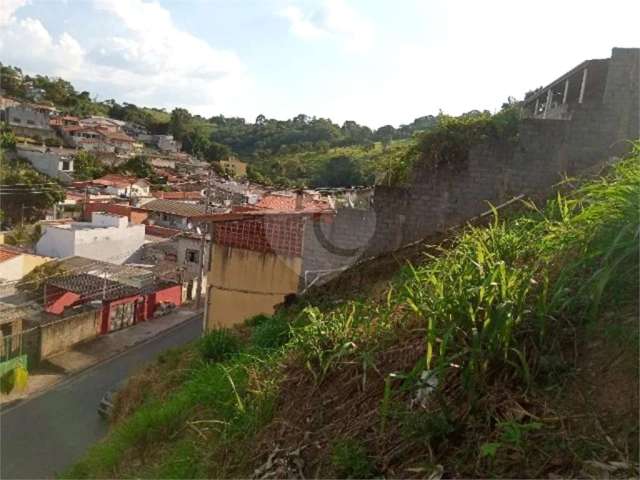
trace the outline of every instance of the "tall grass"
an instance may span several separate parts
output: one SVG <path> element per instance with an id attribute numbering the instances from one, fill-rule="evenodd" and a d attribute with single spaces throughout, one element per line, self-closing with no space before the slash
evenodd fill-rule
<path id="1" fill-rule="evenodd" d="M 309 307 L 305 312 L 309 324 L 294 334 L 294 344 L 311 370 L 322 380 L 328 370 L 344 356 L 360 352 L 370 343 L 372 334 L 380 336 L 412 316 L 423 322 L 425 327 L 426 367 L 441 373 L 454 367 L 460 370 L 466 391 L 473 399 L 496 374 L 513 376 L 528 386 L 535 375 L 536 359 L 530 357 L 530 351 L 543 352 L 554 339 L 554 333 L 568 320 L 592 321 L 605 306 L 617 305 L 632 300 L 637 293 L 638 277 L 638 248 L 640 185 L 640 154 L 637 147 L 631 157 L 617 165 L 609 175 L 564 195 L 559 194 L 542 208 L 528 203 L 526 212 L 509 220 L 501 220 L 496 212 L 489 227 L 467 227 L 453 246 L 419 267 L 409 266 L 402 272 L 383 303 L 354 302 L 328 313 Z"/>

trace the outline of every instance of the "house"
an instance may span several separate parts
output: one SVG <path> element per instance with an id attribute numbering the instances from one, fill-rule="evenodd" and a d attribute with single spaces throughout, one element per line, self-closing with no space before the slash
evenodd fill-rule
<path id="1" fill-rule="evenodd" d="M 176 153 L 180 151 L 181 147 L 181 143 L 175 140 L 172 135 L 156 135 L 144 134 L 138 136 L 138 139 L 146 144 L 154 146 L 160 150 L 164 152 L 171 153 Z"/>
<path id="2" fill-rule="evenodd" d="M 51 260 L 50 258 L 33 254 L 23 249 L 3 244 L 0 247 L 0 284 L 3 282 L 19 280 L 29 273 L 35 268 Z"/>
<path id="3" fill-rule="evenodd" d="M 148 134 L 146 127 L 137 123 L 133 122 L 127 122 L 122 126 L 122 130 L 128 135 L 133 138 L 138 139 L 139 136 Z"/>
<path id="4" fill-rule="evenodd" d="M 79 117 L 68 115 L 59 115 L 50 117 L 49 121 L 49 125 L 53 128 L 57 128 L 71 126 L 80 126 L 80 121 Z"/>
<path id="5" fill-rule="evenodd" d="M 155 198 L 169 200 L 180 201 L 186 203 L 197 204 L 203 202 L 205 197 L 200 191 L 174 191 L 168 192 L 160 191 L 156 191 L 152 193 Z"/>
<path id="6" fill-rule="evenodd" d="M 163 168 L 168 168 L 175 171 L 176 165 L 176 161 L 177 160 L 165 157 L 152 156 L 149 160 L 150 164 L 154 167 Z"/>
<path id="7" fill-rule="evenodd" d="M 113 133 L 122 132 L 123 128 L 126 124 L 126 122 L 106 117 L 100 116 L 91 116 L 81 119 L 80 122 L 81 126 L 94 128 Z"/>
<path id="8" fill-rule="evenodd" d="M 166 152 L 176 152 L 180 151 L 181 147 L 181 143 L 174 140 L 173 135 L 156 135 L 156 144 L 159 150 Z"/>
<path id="9" fill-rule="evenodd" d="M 91 183 L 96 186 L 103 187 L 106 193 L 109 194 L 127 198 L 136 197 L 146 197 L 150 195 L 150 185 L 147 180 L 134 177 L 115 174 L 109 174 L 94 180 Z"/>
<path id="10" fill-rule="evenodd" d="M 89 151 L 93 151 L 103 153 L 129 153 L 133 151 L 135 141 L 130 137 L 124 133 L 114 129 L 100 126 L 100 127 L 82 125 L 63 126 L 59 130 L 68 145 Z"/>
<path id="11" fill-rule="evenodd" d="M 247 169 L 247 164 L 241 161 L 234 156 L 231 156 L 225 160 L 222 160 L 218 162 L 223 171 L 235 177 L 246 177 Z"/>
<path id="12" fill-rule="evenodd" d="M 115 267 L 102 263 L 92 266 L 90 271 L 62 276 L 46 282 L 44 295 L 46 299 L 45 311 L 55 315 L 63 314 L 66 310 L 87 304 L 100 305 L 100 333 L 103 334 L 122 329 L 139 322 L 151 319 L 163 305 L 179 306 L 182 302 L 182 288 L 180 284 L 156 278 L 151 271 L 137 267 L 124 266 Z"/>
<path id="13" fill-rule="evenodd" d="M 186 282 L 185 289 L 185 301 L 192 300 L 197 295 L 198 277 L 200 274 L 200 266 L 203 261 L 202 276 L 200 280 L 201 294 L 205 296 L 206 292 L 208 263 L 208 257 L 212 249 L 209 234 L 205 240 L 205 245 L 204 254 L 201 256 L 201 248 L 202 240 L 200 236 L 189 233 L 185 233 L 177 237 L 177 260 L 176 264 L 183 276 L 183 281 Z"/>
<path id="14" fill-rule="evenodd" d="M 5 121 L 17 135 L 25 136 L 43 140 L 56 137 L 56 133 L 49 125 L 49 115 L 41 110 L 26 104 L 22 104 L 5 108 L 0 114 L 0 120 Z"/>
<path id="15" fill-rule="evenodd" d="M 23 352 L 22 345 L 23 317 L 24 308 L 10 304 L 8 305 L 0 302 L 0 378 L 17 367 L 27 368 L 28 362 L 27 355 Z"/>
<path id="16" fill-rule="evenodd" d="M 319 195 L 311 195 L 304 192 L 300 191 L 298 192 L 281 192 L 271 193 L 264 196 L 255 204 L 256 207 L 261 208 L 288 211 L 293 211 L 309 209 L 332 210 L 332 207 L 329 201 L 319 198 Z"/>
<path id="17" fill-rule="evenodd" d="M 92 212 L 91 222 L 56 222 L 44 223 L 44 233 L 36 245 L 36 252 L 40 255 L 59 258 L 63 258 L 76 255 L 98 260 L 102 260 L 117 264 L 121 264 L 131 258 L 137 253 L 144 242 L 145 236 L 145 225 L 130 224 L 127 217 L 101 212 Z"/>
<path id="18" fill-rule="evenodd" d="M 249 184 L 245 184 L 234 181 L 213 180 L 211 183 L 211 199 L 214 204 L 228 206 L 233 206 L 249 204 L 252 205 L 257 203 L 261 196 L 262 192 L 254 189 Z"/>
<path id="19" fill-rule="evenodd" d="M 186 231 L 194 229 L 197 224 L 200 223 L 202 217 L 205 216 L 205 206 L 174 200 L 155 199 L 147 202 L 136 209 L 148 213 L 147 224 L 177 229 Z"/>
<path id="20" fill-rule="evenodd" d="M 91 201 L 83 205 L 84 217 L 85 220 L 90 220 L 91 216 L 94 212 L 104 212 L 127 217 L 130 223 L 135 224 L 142 224 L 146 222 L 148 215 L 146 212 L 138 211 L 136 208 L 124 203 L 115 203 L 110 200 L 108 201 Z"/>
<path id="21" fill-rule="evenodd" d="M 273 314 L 276 306 L 298 292 L 301 284 L 303 260 L 303 240 L 307 226 L 317 221 L 323 221 L 324 217 L 333 213 L 318 209 L 308 209 L 300 212 L 286 212 L 274 210 L 235 212 L 210 216 L 212 236 L 212 253 L 207 266 L 207 291 L 205 313 L 207 330 L 232 326 L 258 314 Z"/>
<path id="22" fill-rule="evenodd" d="M 58 148 L 51 149 L 51 148 L 25 144 L 16 144 L 17 155 L 29 161 L 36 171 L 65 182 L 71 182 L 72 178 L 70 174 L 74 172 L 74 157 L 75 151 L 71 151 L 67 149 Z"/>
<path id="23" fill-rule="evenodd" d="M 545 87 L 526 96 L 522 107 L 524 115 L 530 118 L 567 120 L 572 117 L 574 111 L 584 103 L 595 102 L 601 102 L 605 92 L 609 67 L 611 59 L 600 59 L 586 60 Z"/>

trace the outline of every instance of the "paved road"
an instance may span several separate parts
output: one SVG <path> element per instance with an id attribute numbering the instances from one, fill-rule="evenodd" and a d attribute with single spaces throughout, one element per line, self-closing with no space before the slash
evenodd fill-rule
<path id="1" fill-rule="evenodd" d="M 81 457 L 92 444 L 103 437 L 107 431 L 107 424 L 97 415 L 97 407 L 103 394 L 168 348 L 182 345 L 198 337 L 203 327 L 200 314 L 169 331 L 133 348 L 118 356 L 67 380 L 43 394 L 0 412 L 0 479 L 21 478 L 39 479 L 52 478 Z"/>

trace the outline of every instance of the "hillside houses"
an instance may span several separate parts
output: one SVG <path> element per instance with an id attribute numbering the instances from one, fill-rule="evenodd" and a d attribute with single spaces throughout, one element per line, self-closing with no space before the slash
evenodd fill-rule
<path id="1" fill-rule="evenodd" d="M 150 194 L 150 185 L 147 180 L 134 177 L 115 174 L 109 174 L 91 181 L 90 184 L 99 187 L 103 187 L 104 192 L 107 194 L 116 196 L 129 198 L 134 197 L 148 197 Z"/>

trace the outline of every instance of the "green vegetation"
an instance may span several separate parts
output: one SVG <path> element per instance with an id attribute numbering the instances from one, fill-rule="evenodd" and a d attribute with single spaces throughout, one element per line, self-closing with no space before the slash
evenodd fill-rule
<path id="1" fill-rule="evenodd" d="M 371 185 L 375 183 L 396 184 L 405 178 L 398 175 L 404 168 L 410 148 L 414 143 L 410 140 L 396 140 L 385 146 L 381 142 L 371 143 L 366 146 L 356 146 L 329 148 L 322 150 L 262 157 L 250 164 L 248 176 L 252 180 L 287 186 L 302 186 L 300 185 L 339 187 L 365 185 Z"/>
<path id="2" fill-rule="evenodd" d="M 1 206 L 0 210 L 2 220 L 11 225 L 33 221 L 42 218 L 45 211 L 64 199 L 64 191 L 58 182 L 34 170 L 30 163 L 21 159 L 8 159 L 0 147 L 0 185 L 2 185 Z"/>
<path id="3" fill-rule="evenodd" d="M 42 227 L 38 224 L 24 224 L 20 223 L 14 227 L 11 231 L 6 234 L 4 240 L 6 244 L 23 247 L 33 247 L 41 237 L 42 233 Z"/>
<path id="4" fill-rule="evenodd" d="M 338 478 L 345 478 L 362 479 L 374 477 L 375 469 L 372 460 L 367 453 L 366 448 L 360 443 L 352 439 L 338 441 L 333 445 L 331 461 Z"/>
<path id="5" fill-rule="evenodd" d="M 384 294 L 338 302 L 311 297 L 273 317 L 254 317 L 237 334 L 243 340 L 240 352 L 229 346 L 230 331 L 207 337 L 212 345 L 191 362 L 183 380 L 169 387 L 162 402 L 151 397 L 139 403 L 66 476 L 73 478 L 136 477 L 248 477 L 259 464 L 309 449 L 304 458 L 307 475 L 326 477 L 411 476 L 428 477 L 439 472 L 455 477 L 511 477 L 582 476 L 590 461 L 612 461 L 624 476 L 634 475 L 633 464 L 637 461 L 638 409 L 609 411 L 606 423 L 598 421 L 605 406 L 591 405 L 580 376 L 601 362 L 589 363 L 590 351 L 605 359 L 614 351 L 618 362 L 616 373 L 625 372 L 621 359 L 630 356 L 630 371 L 614 388 L 626 388 L 639 377 L 637 357 L 638 315 L 640 156 L 638 147 L 632 157 L 618 164 L 607 176 L 559 194 L 542 208 L 526 202 L 522 212 L 503 219 L 496 214 L 489 226 L 465 228 L 456 238 L 430 252 L 424 263 L 402 267 Z M 205 360 L 210 351 L 218 363 Z M 275 437 L 281 450 L 272 451 Z M 137 390 L 135 382 L 123 393 Z M 597 352 L 589 347 L 596 340 Z"/>
<path id="6" fill-rule="evenodd" d="M 60 276 L 66 271 L 63 266 L 59 261 L 53 260 L 36 267 L 21 279 L 20 279 L 16 285 L 16 289 L 20 292 L 28 294 L 40 302 L 43 297 L 44 286 L 47 279 Z"/>
<path id="7" fill-rule="evenodd" d="M 75 155 L 74 160 L 74 176 L 76 180 L 89 180 L 99 178 L 106 174 L 108 170 L 107 166 L 102 163 L 92 152 L 82 151 Z"/>
<path id="8" fill-rule="evenodd" d="M 117 172 L 134 176 L 138 178 L 151 178 L 154 174 L 153 169 L 146 156 L 141 155 L 137 155 L 131 158 L 116 167 Z"/>
<path id="9" fill-rule="evenodd" d="M 226 329 L 220 329 L 211 332 L 203 337 L 200 341 L 198 347 L 202 358 L 210 362 L 222 362 L 229 359 L 240 352 L 241 348 L 240 342 L 233 333 Z"/>

